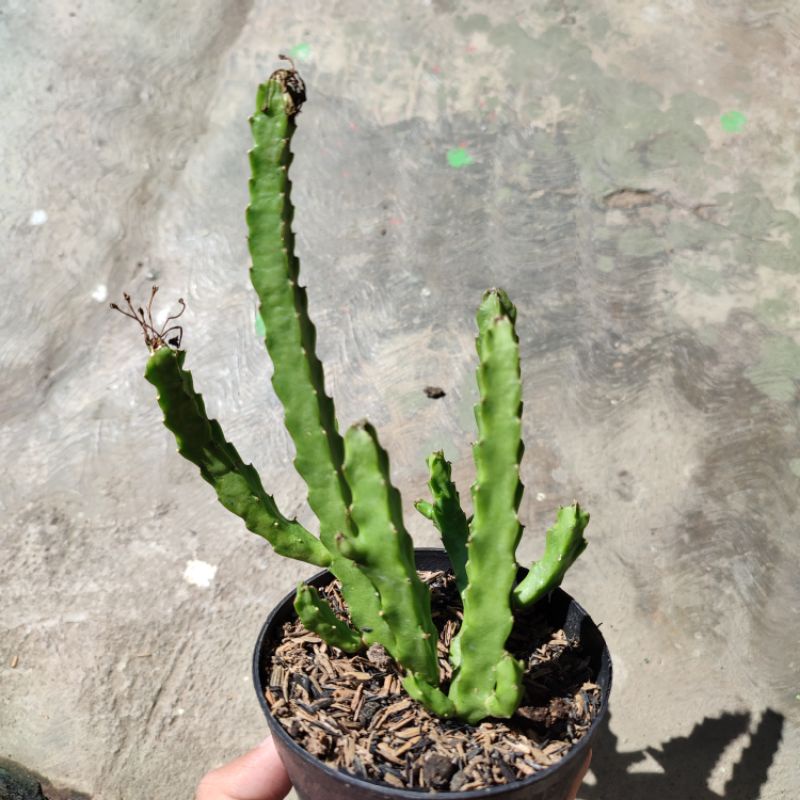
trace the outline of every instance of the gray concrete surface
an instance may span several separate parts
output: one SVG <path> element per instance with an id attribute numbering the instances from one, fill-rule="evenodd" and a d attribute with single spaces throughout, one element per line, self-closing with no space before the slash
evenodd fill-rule
<path id="1" fill-rule="evenodd" d="M 290 49 L 310 85 L 295 141 L 295 228 L 328 374 L 342 425 L 366 415 L 381 429 L 418 543 L 433 544 L 435 535 L 410 507 L 425 488 L 425 454 L 443 445 L 464 492 L 471 476 L 474 308 L 487 285 L 503 285 L 519 305 L 525 393 L 525 559 L 534 557 L 557 504 L 579 498 L 592 513 L 591 546 L 564 584 L 603 622 L 617 667 L 612 719 L 583 798 L 794 798 L 800 786 L 800 598 L 797 494 L 800 480 L 800 187 L 796 146 L 800 17 L 793 2 L 606 0 L 487 3 L 445 0 L 297 2 L 6 0 L 0 4 L 2 334 L 0 612 L 0 755 L 102 800 L 189 797 L 202 771 L 242 751 L 266 734 L 250 682 L 248 659 L 267 609 L 308 569 L 280 560 L 220 507 L 192 469 L 177 456 L 142 373 L 146 353 L 134 329 L 107 310 L 108 300 L 161 283 L 163 300 L 185 297 L 188 362 L 211 410 L 289 512 L 308 518 L 255 324 L 245 241 L 247 123 L 255 87 Z M 421 392 L 430 383 L 448 394 L 434 402 Z"/>

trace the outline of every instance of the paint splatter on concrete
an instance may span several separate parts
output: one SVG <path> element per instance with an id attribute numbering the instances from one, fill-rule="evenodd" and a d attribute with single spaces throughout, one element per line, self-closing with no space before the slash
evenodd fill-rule
<path id="1" fill-rule="evenodd" d="M 788 403 L 797 396 L 797 383 L 800 379 L 800 346 L 788 336 L 775 336 L 763 342 L 760 361 L 745 371 L 746 377 L 763 393 L 774 400 Z"/>
<path id="2" fill-rule="evenodd" d="M 474 163 L 474 160 L 468 151 L 463 147 L 458 147 L 456 148 L 452 148 L 447 151 L 447 160 L 449 165 L 454 168 L 461 168 Z"/>
<path id="3" fill-rule="evenodd" d="M 744 130 L 747 121 L 745 116 L 742 112 L 733 110 L 725 113 L 720 117 L 720 121 L 723 131 L 730 133 L 738 133 Z"/>
<path id="4" fill-rule="evenodd" d="M 107 288 L 105 284 L 98 284 L 95 288 L 91 295 L 93 300 L 97 302 L 103 302 L 107 299 L 108 293 Z"/>
<path id="5" fill-rule="evenodd" d="M 184 580 L 192 585 L 204 588 L 209 588 L 216 574 L 218 567 L 200 560 L 189 560 L 186 565 L 183 575 Z"/>
<path id="6" fill-rule="evenodd" d="M 46 223 L 48 219 L 48 215 L 46 211 L 42 209 L 36 209 L 31 213 L 28 221 L 30 226 L 40 226 Z"/>
<path id="7" fill-rule="evenodd" d="M 614 268 L 614 260 L 612 257 L 604 255 L 599 255 L 596 260 L 596 267 L 599 271 L 603 272 L 608 273 L 612 272 Z"/>
<path id="8" fill-rule="evenodd" d="M 311 44 L 304 42 L 291 47 L 288 54 L 293 58 L 301 62 L 307 62 L 311 59 L 312 51 Z"/>

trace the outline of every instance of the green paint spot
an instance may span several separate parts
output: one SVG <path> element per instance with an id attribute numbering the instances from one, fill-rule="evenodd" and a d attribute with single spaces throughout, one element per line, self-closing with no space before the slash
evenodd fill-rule
<path id="1" fill-rule="evenodd" d="M 615 266 L 614 258 L 606 255 L 600 255 L 597 259 L 596 266 L 598 270 L 605 273 L 609 273 L 613 271 Z"/>
<path id="2" fill-rule="evenodd" d="M 690 288 L 693 293 L 714 296 L 720 294 L 724 288 L 724 282 L 722 273 L 706 263 L 702 253 L 694 253 L 677 256 L 673 259 L 672 269 L 675 277 Z"/>
<path id="3" fill-rule="evenodd" d="M 736 133 L 741 132 L 744 128 L 747 120 L 744 114 L 738 111 L 730 111 L 723 114 L 720 118 L 721 125 L 724 131 L 731 133 Z"/>
<path id="4" fill-rule="evenodd" d="M 634 257 L 652 257 L 664 253 L 665 245 L 663 237 L 659 232 L 648 226 L 631 226 L 620 233 L 617 241 L 618 251 L 623 255 Z"/>
<path id="5" fill-rule="evenodd" d="M 800 477 L 800 458 L 796 458 L 789 461 L 789 467 L 791 471 L 795 476 Z"/>
<path id="6" fill-rule="evenodd" d="M 696 331 L 698 340 L 704 345 L 711 347 L 715 347 L 719 344 L 720 336 L 719 331 L 714 327 L 707 325 Z"/>
<path id="7" fill-rule="evenodd" d="M 263 319 L 258 311 L 256 311 L 256 315 L 255 324 L 257 334 L 260 339 L 264 339 L 266 335 L 266 328 Z"/>
<path id="8" fill-rule="evenodd" d="M 781 327 L 788 324 L 789 319 L 795 307 L 795 303 L 789 297 L 781 296 L 774 296 L 776 297 L 767 298 L 758 303 L 755 309 L 756 316 L 763 324 Z"/>
<path id="9" fill-rule="evenodd" d="M 745 371 L 745 375 L 755 386 L 761 392 L 774 400 L 787 403 L 793 401 L 796 395 L 796 383 L 800 378 L 800 347 L 791 338 L 777 336 L 766 340 L 762 344 L 761 358 L 758 363 Z"/>
<path id="10" fill-rule="evenodd" d="M 289 51 L 289 55 L 304 63 L 309 60 L 311 56 L 311 46 L 307 43 L 301 43 L 292 47 Z"/>
<path id="11" fill-rule="evenodd" d="M 473 158 L 463 146 L 458 148 L 452 148 L 447 151 L 447 159 L 450 166 L 454 168 L 461 168 L 469 165 L 473 163 Z"/>

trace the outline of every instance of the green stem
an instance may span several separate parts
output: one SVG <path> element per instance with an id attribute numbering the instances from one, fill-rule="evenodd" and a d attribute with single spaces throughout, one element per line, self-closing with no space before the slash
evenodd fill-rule
<path id="1" fill-rule="evenodd" d="M 280 512 L 271 496 L 266 493 L 254 466 L 244 463 L 233 445 L 226 440 L 218 421 L 208 418 L 201 395 L 194 390 L 191 373 L 183 368 L 185 352 L 162 347 L 152 354 L 147 363 L 145 377 L 158 391 L 158 402 L 164 414 L 164 424 L 175 435 L 179 453 L 198 467 L 203 478 L 214 487 L 222 504 L 243 519 L 248 529 L 267 539 L 279 554 L 321 566 L 329 566 L 332 558 L 321 542 L 295 520 L 288 519 Z"/>
<path id="2" fill-rule="evenodd" d="M 251 153 L 250 204 L 247 211 L 248 241 L 252 260 L 251 279 L 260 301 L 259 311 L 265 327 L 265 341 L 273 366 L 272 385 L 284 408 L 285 424 L 295 446 L 295 467 L 308 486 L 308 502 L 320 522 L 320 539 L 334 559 L 330 570 L 341 580 L 342 590 L 354 623 L 366 631 L 367 641 L 391 642 L 393 637 L 381 618 L 376 590 L 358 567 L 339 556 L 335 542 L 338 534 L 354 530 L 349 511 L 351 492 L 343 473 L 344 445 L 338 430 L 333 401 L 326 393 L 323 367 L 316 354 L 316 331 L 308 313 L 308 300 L 305 288 L 299 285 L 299 262 L 295 254 L 291 225 L 294 214 L 288 170 L 292 160 L 290 146 L 298 104 L 292 88 L 299 79 L 294 71 L 280 70 L 258 89 L 255 112 L 250 121 L 254 144 Z"/>
<path id="3" fill-rule="evenodd" d="M 476 410 L 478 439 L 473 449 L 476 471 L 472 492 L 474 510 L 466 569 L 468 584 L 462 595 L 464 607 L 463 620 L 454 651 L 455 672 L 449 695 L 462 718 L 474 723 L 489 714 L 504 717 L 512 716 L 520 699 L 522 666 L 505 651 L 505 644 L 513 625 L 510 598 L 517 571 L 515 552 L 522 530 L 517 512 L 522 493 L 519 465 L 522 454 L 521 429 L 522 400 L 517 336 L 514 327 L 515 309 L 501 290 L 491 290 L 485 295 L 478 314 L 478 337 L 476 344 L 480 362 L 477 375 L 480 397 Z"/>
<path id="4" fill-rule="evenodd" d="M 427 458 L 430 478 L 428 483 L 433 501 L 432 505 L 423 501 L 417 501 L 414 506 L 425 516 L 432 521 L 439 531 L 453 568 L 459 592 L 463 592 L 467 583 L 466 568 L 469 527 L 466 515 L 462 509 L 458 492 L 451 478 L 452 472 L 451 464 L 445 459 L 442 451 L 436 451 Z"/>
<path id="5" fill-rule="evenodd" d="M 345 437 L 345 474 L 353 492 L 352 515 L 357 527 L 357 534 L 343 533 L 339 541 L 339 548 L 343 555 L 354 560 L 368 577 L 380 596 L 380 614 L 394 635 L 394 642 L 384 646 L 403 668 L 418 675 L 433 686 L 438 685 L 437 632 L 432 621 L 429 590 L 417 576 L 413 543 L 404 526 L 400 496 L 390 480 L 388 456 L 379 445 L 375 431 L 369 423 L 363 422 L 350 427 Z"/>
<path id="6" fill-rule="evenodd" d="M 571 506 L 559 508 L 556 523 L 546 534 L 545 552 L 542 558 L 531 566 L 527 575 L 514 589 L 513 598 L 516 604 L 522 607 L 530 606 L 560 584 L 566 572 L 587 546 L 583 533 L 589 521 L 589 514 L 581 510 L 577 502 Z"/>

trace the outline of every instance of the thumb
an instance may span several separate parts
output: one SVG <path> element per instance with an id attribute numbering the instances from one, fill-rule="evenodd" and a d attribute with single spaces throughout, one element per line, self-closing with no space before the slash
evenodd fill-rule
<path id="1" fill-rule="evenodd" d="M 225 765 L 206 774 L 202 779 L 197 789 L 196 800 L 282 800 L 292 787 L 276 749 L 271 736 L 253 750 Z"/>
<path id="2" fill-rule="evenodd" d="M 586 759 L 575 778 L 568 794 L 566 800 L 575 800 L 584 778 L 589 768 L 592 756 L 592 751 L 589 749 Z"/>

